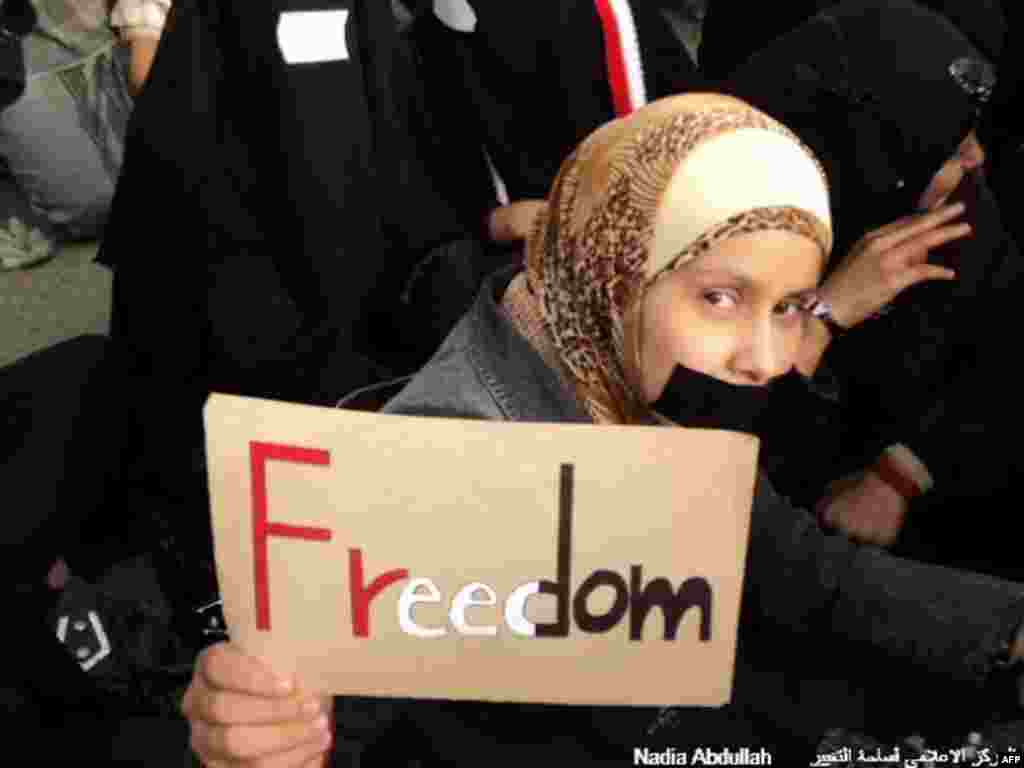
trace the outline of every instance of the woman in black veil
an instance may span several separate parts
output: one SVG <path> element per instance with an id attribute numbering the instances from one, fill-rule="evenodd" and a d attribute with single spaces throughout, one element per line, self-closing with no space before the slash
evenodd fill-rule
<path id="1" fill-rule="evenodd" d="M 818 507 L 825 520 L 856 538 L 892 547 L 898 554 L 1015 578 L 1020 575 L 1006 535 L 1005 501 L 1013 500 L 1013 485 L 1022 468 L 1010 442 L 1019 431 L 1013 411 L 1016 390 L 1003 353 L 1022 271 L 1017 245 L 1004 226 L 998 203 L 984 179 L 984 151 L 977 140 L 978 119 L 995 82 L 991 64 L 947 19 L 911 2 L 849 2 L 835 5 L 753 56 L 731 76 L 725 90 L 749 101 L 788 125 L 822 158 L 832 186 L 838 257 L 860 248 L 889 223 L 952 200 L 963 201 L 972 235 L 930 253 L 928 261 L 955 270 L 956 280 L 923 282 L 903 292 L 882 314 L 845 334 L 841 317 L 819 331 L 825 351 L 813 381 L 833 399 L 794 399 L 763 444 L 762 454 L 775 484 L 804 504 L 825 497 Z M 892 694 L 868 705 L 880 732 L 894 738 L 915 728 L 951 736 L 964 733 L 973 711 L 970 702 L 929 704 L 914 681 L 902 675 L 883 688 Z M 965 521 L 964 509 L 978 510 Z"/>
<path id="2" fill-rule="evenodd" d="M 896 220 L 957 198 L 964 202 L 972 236 L 932 253 L 928 260 L 954 270 L 956 280 L 924 282 L 904 292 L 884 314 L 845 336 L 834 329 L 818 375 L 831 374 L 842 393 L 841 424 L 816 434 L 813 451 L 800 450 L 806 434 L 765 448 L 779 459 L 782 486 L 808 503 L 842 474 L 870 465 L 896 445 L 898 468 L 912 485 L 907 495 L 978 494 L 1008 487 L 1017 470 L 1014 458 L 980 433 L 1002 421 L 999 406 L 1011 393 L 998 393 L 1007 377 L 983 374 L 977 367 L 991 365 L 988 339 L 1007 322 L 1004 299 L 1020 275 L 1017 245 L 1003 225 L 1000 209 L 983 177 L 984 152 L 975 138 L 980 107 L 992 91 L 992 68 L 982 54 L 945 19 L 913 3 L 850 3 L 837 5 L 755 55 L 731 77 L 726 89 L 789 124 L 821 156 L 833 187 L 833 210 L 837 223 L 837 253 L 848 253 L 866 235 Z M 816 471 L 781 458 L 793 453 L 818 456 Z M 823 447 L 830 442 L 837 451 L 826 459 Z M 909 40 L 914 40 L 914 56 L 907 55 Z"/>

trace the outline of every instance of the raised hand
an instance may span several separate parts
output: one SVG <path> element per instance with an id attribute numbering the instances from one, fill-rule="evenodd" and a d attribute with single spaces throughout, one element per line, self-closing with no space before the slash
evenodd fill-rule
<path id="1" fill-rule="evenodd" d="M 833 317 L 843 327 L 851 329 L 883 308 L 909 287 L 930 280 L 952 280 L 957 276 L 953 270 L 928 263 L 929 251 L 971 233 L 970 224 L 952 222 L 966 210 L 962 202 L 938 208 L 934 211 L 903 218 L 869 233 L 859 240 L 821 287 L 818 294 L 831 304 Z"/>

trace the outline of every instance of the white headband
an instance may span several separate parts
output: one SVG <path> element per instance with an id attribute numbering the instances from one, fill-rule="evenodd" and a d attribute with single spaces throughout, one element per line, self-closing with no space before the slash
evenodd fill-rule
<path id="1" fill-rule="evenodd" d="M 818 219 L 827 228 L 829 251 L 832 243 L 832 227 L 827 184 L 820 167 L 809 152 L 794 139 L 777 131 L 744 126 L 703 141 L 688 154 L 677 169 L 661 200 L 654 225 L 655 239 L 651 248 L 648 274 L 653 274 L 710 229 L 739 214 L 758 208 L 791 207 L 803 210 Z"/>

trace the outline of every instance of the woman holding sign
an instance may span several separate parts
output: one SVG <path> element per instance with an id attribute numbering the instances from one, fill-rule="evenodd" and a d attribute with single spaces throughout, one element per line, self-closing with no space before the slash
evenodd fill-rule
<path id="1" fill-rule="evenodd" d="M 691 93 L 658 101 L 597 131 L 565 162 L 528 243 L 525 265 L 495 274 L 434 358 L 385 409 L 391 413 L 518 421 L 705 427 L 755 432 L 772 385 L 801 386 L 793 372 L 809 322 L 805 307 L 815 292 L 833 245 L 828 190 L 823 171 L 814 156 L 781 124 L 734 98 Z M 806 756 L 846 702 L 827 700 L 800 708 L 790 702 L 774 669 L 801 669 L 801 658 L 784 653 L 794 635 L 812 635 L 825 644 L 847 636 L 860 647 L 929 668 L 937 680 L 979 688 L 994 684 L 996 669 L 1024 651 L 1015 634 L 1024 616 L 1024 587 L 900 560 L 821 532 L 810 515 L 793 508 L 761 481 L 754 504 L 733 699 L 724 709 L 660 709 L 339 699 L 338 737 L 365 743 L 364 764 L 476 765 L 499 764 L 630 765 L 642 748 L 766 747 L 783 766 Z M 228 644 L 204 652 L 184 701 L 196 752 L 213 766 L 316 766 L 330 738 L 316 698 L 298 681 L 276 681 L 272 671 Z M 940 210 L 891 230 L 881 245 L 897 254 L 963 236 L 948 210 Z M 911 282 L 946 276 L 946 271 L 910 265 Z M 375 706 L 363 727 L 350 721 L 350 708 Z M 893 298 L 880 289 L 878 305 Z"/>

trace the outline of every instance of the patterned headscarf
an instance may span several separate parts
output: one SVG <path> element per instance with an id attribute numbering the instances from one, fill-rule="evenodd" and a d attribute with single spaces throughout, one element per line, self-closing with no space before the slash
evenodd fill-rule
<path id="1" fill-rule="evenodd" d="M 609 123 L 590 136 L 564 163 L 527 246 L 527 287 L 540 308 L 547 334 L 580 401 L 597 423 L 630 423 L 646 410 L 640 397 L 629 384 L 624 364 L 623 318 L 658 278 L 688 263 L 720 241 L 744 233 L 782 229 L 814 240 L 827 260 L 832 244 L 827 184 L 820 164 L 786 127 L 735 98 L 710 94 L 686 94 L 656 101 L 629 116 Z"/>

